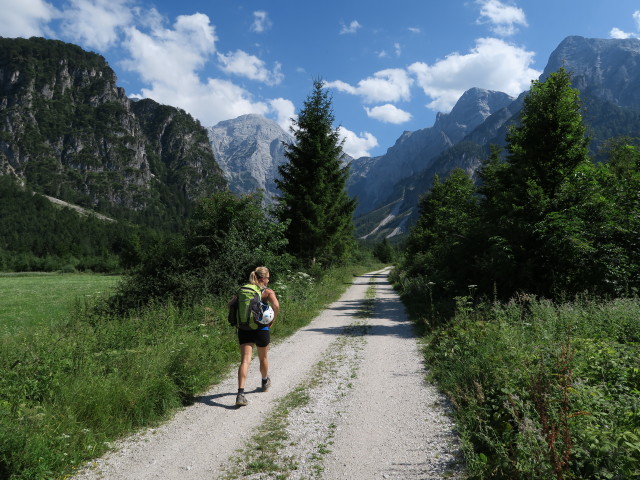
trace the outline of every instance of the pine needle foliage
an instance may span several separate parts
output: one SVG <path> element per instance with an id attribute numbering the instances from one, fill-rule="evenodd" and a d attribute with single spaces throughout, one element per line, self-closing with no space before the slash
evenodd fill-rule
<path id="1" fill-rule="evenodd" d="M 275 181 L 282 195 L 278 199 L 277 216 L 287 226 L 285 235 L 289 242 L 289 252 L 308 265 L 319 263 L 324 266 L 342 263 L 348 256 L 354 244 L 352 216 L 356 202 L 347 195 L 345 187 L 349 172 L 349 166 L 342 163 L 343 151 L 338 129 L 333 127 L 334 117 L 330 95 L 323 89 L 324 81 L 314 79 L 313 88 L 291 129 L 296 141 L 285 145 L 288 162 L 279 167 L 280 178 Z"/>

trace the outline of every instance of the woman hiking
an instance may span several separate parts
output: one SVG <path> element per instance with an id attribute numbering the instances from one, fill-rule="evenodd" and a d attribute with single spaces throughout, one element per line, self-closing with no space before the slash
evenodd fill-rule
<path id="1" fill-rule="evenodd" d="M 238 391 L 236 399 L 236 406 L 244 406 L 248 404 L 244 390 L 253 351 L 253 344 L 257 346 L 260 369 L 262 380 L 261 389 L 264 393 L 270 388 L 271 381 L 268 375 L 268 352 L 270 341 L 270 329 L 273 325 L 279 311 L 279 303 L 274 291 L 267 287 L 270 279 L 270 271 L 263 266 L 252 271 L 249 277 L 249 283 L 240 289 L 247 291 L 258 289 L 261 301 L 271 307 L 273 311 L 273 319 L 267 324 L 252 322 L 251 327 L 244 329 L 238 327 L 237 331 L 241 357 L 238 373 Z M 241 306 L 241 315 L 243 310 Z"/>

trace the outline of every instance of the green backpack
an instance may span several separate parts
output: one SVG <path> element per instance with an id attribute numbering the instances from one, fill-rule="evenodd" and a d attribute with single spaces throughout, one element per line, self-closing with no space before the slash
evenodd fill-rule
<path id="1" fill-rule="evenodd" d="M 256 330 L 260 325 L 255 321 L 261 317 L 262 313 L 261 297 L 262 293 L 259 286 L 251 284 L 246 284 L 240 288 L 237 297 L 237 306 L 234 306 L 233 311 L 230 301 L 230 308 L 229 323 L 236 326 L 241 330 Z"/>

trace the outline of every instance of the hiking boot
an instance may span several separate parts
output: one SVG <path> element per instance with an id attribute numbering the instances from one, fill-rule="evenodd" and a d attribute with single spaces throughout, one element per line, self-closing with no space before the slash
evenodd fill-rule
<path id="1" fill-rule="evenodd" d="M 268 376 L 266 380 L 262 380 L 262 392 L 267 392 L 271 385 L 271 381 L 269 377 Z"/>
<path id="2" fill-rule="evenodd" d="M 248 405 L 248 402 L 244 394 L 245 393 L 238 393 L 236 398 L 236 402 L 235 405 L 238 406 L 244 406 Z"/>

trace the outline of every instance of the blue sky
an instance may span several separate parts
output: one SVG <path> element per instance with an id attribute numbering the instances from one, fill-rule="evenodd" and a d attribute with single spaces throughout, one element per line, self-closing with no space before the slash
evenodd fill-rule
<path id="1" fill-rule="evenodd" d="M 118 76 L 118 84 L 132 97 L 150 97 L 159 102 L 183 108 L 207 126 L 248 113 L 257 113 L 277 121 L 286 129 L 311 91 L 313 79 L 322 78 L 331 92 L 336 122 L 345 137 L 345 151 L 354 157 L 382 155 L 404 131 L 432 126 L 437 112 L 448 112 L 462 93 L 473 86 L 500 91 L 516 96 L 541 74 L 552 51 L 569 34 L 597 38 L 640 38 L 640 2 L 633 0 L 387 0 L 306 2 L 302 0 L 155 0 L 0 0 L 0 37 L 40 36 L 74 43 L 104 56 Z"/>

